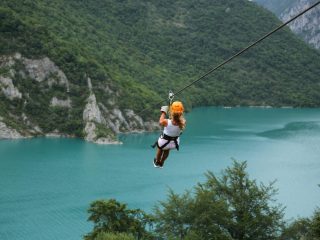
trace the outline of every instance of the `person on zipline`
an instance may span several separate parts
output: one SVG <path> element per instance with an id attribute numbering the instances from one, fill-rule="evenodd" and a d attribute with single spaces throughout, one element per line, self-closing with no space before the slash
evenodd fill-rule
<path id="1" fill-rule="evenodd" d="M 158 140 L 154 145 L 154 147 L 157 146 L 157 152 L 153 162 L 155 167 L 162 168 L 166 159 L 168 158 L 170 150 L 175 148 L 179 150 L 180 135 L 184 129 L 186 124 L 186 121 L 183 116 L 184 110 L 183 104 L 179 101 L 174 101 L 170 107 L 170 118 L 166 120 L 166 115 L 169 109 L 169 106 L 162 106 L 160 112 L 161 110 L 161 115 L 159 120 L 159 124 L 164 127 L 163 133 L 161 135 Z"/>

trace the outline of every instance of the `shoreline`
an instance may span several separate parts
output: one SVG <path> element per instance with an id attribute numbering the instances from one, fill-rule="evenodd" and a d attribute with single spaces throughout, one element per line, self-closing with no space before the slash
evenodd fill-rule
<path id="1" fill-rule="evenodd" d="M 12 134 L 14 135 L 9 134 L 5 131 L 2 133 L 0 130 L 0 140 L 18 140 L 25 139 L 42 138 L 40 137 L 49 138 L 74 138 L 93 143 L 100 145 L 121 145 L 124 143 L 117 139 L 107 138 L 99 138 L 95 140 L 90 140 L 72 135 L 54 132 L 44 134 L 34 135 L 24 135 L 20 133 L 18 134 Z M 252 105 L 248 106 L 203 106 L 195 107 L 190 111 L 186 114 L 193 112 L 191 111 L 198 108 L 211 108 L 232 109 L 240 108 L 257 109 L 320 109 L 320 107 L 301 107 L 285 106 L 275 107 L 267 105 Z M 127 132 L 121 132 L 114 135 L 118 138 L 121 135 L 137 134 L 150 133 L 156 132 L 160 129 L 148 130 L 136 130 L 138 129 Z M 11 131 L 17 132 L 15 129 L 7 128 Z"/>

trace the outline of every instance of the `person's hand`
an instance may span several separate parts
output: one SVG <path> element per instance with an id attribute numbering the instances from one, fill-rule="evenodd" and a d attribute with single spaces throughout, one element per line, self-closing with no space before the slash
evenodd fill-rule
<path id="1" fill-rule="evenodd" d="M 166 114 L 167 114 L 169 107 L 167 106 L 162 106 L 160 111 L 165 113 Z"/>

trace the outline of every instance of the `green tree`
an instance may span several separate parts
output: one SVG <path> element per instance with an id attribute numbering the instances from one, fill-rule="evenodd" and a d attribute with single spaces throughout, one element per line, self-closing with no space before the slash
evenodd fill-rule
<path id="1" fill-rule="evenodd" d="M 311 229 L 313 237 L 316 239 L 320 239 L 320 208 L 317 208 L 317 209 L 314 214 L 313 217 L 311 225 Z"/>
<path id="2" fill-rule="evenodd" d="M 311 223 L 310 219 L 306 218 L 300 218 L 302 219 L 298 219 L 293 222 L 287 227 L 284 229 L 281 235 L 280 240 L 302 240 L 300 239 L 307 240 L 311 240 Z"/>
<path id="3" fill-rule="evenodd" d="M 192 219 L 190 219 L 191 214 L 190 211 L 194 203 L 194 201 L 188 192 L 182 195 L 175 194 L 172 190 L 169 190 L 168 198 L 167 201 L 160 202 L 160 206 L 155 206 L 155 215 L 156 231 L 158 235 L 169 239 L 183 239 L 187 236 L 191 223 Z"/>
<path id="4" fill-rule="evenodd" d="M 95 239 L 96 240 L 135 240 L 135 238 L 131 235 L 123 233 L 108 233 L 102 232 L 100 233 L 99 233 Z"/>
<path id="5" fill-rule="evenodd" d="M 280 240 L 316 240 L 320 239 L 320 210 L 318 207 L 314 213 L 314 215 L 310 218 L 301 218 L 296 220 L 291 223 L 286 227 L 284 229 L 281 235 Z"/>
<path id="6" fill-rule="evenodd" d="M 255 180 L 250 180 L 247 172 L 245 171 L 247 166 L 246 162 L 240 163 L 234 161 L 233 166 L 226 169 L 219 178 L 211 172 L 206 173 L 207 181 L 195 187 L 195 193 L 193 198 L 187 193 L 181 196 L 170 191 L 167 201 L 161 203 L 161 207 L 156 208 L 155 214 L 156 224 L 156 231 L 161 234 L 166 238 L 174 236 L 178 239 L 195 239 L 195 235 L 200 239 L 217 239 L 226 240 L 231 239 L 244 240 L 251 239 L 260 240 L 274 239 L 278 237 L 283 226 L 283 207 L 280 205 L 275 205 L 273 197 L 277 192 L 272 181 L 267 187 L 262 183 L 258 185 Z"/>
<path id="7" fill-rule="evenodd" d="M 151 238 L 150 233 L 145 229 L 149 226 L 150 227 L 152 223 L 151 217 L 139 209 L 127 209 L 127 205 L 120 203 L 113 199 L 108 200 L 99 200 L 92 203 L 88 211 L 90 214 L 88 221 L 92 221 L 94 225 L 93 231 L 86 235 L 85 238 L 87 240 L 97 240 L 99 235 L 105 233 L 124 233 L 131 234 L 137 239 L 147 239 Z"/>

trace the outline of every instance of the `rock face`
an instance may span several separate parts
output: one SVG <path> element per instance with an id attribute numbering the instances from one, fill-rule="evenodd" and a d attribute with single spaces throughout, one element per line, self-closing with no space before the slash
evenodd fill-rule
<path id="1" fill-rule="evenodd" d="M 303 39 L 311 45 L 320 50 L 320 5 L 319 5 L 300 17 L 289 25 L 290 29 L 294 32 L 303 37 Z M 285 9 L 280 15 L 280 19 L 284 22 L 288 20 L 312 5 L 316 1 L 304 0 L 297 0 L 292 7 Z"/>
<path id="2" fill-rule="evenodd" d="M 133 110 L 129 109 L 126 109 L 122 111 L 118 108 L 109 109 L 101 103 L 99 103 L 102 113 L 106 120 L 106 124 L 113 132 L 118 133 L 134 132 L 151 131 L 158 130 L 159 126 L 157 122 L 147 122 L 143 121 L 141 117 L 135 114 Z"/>
<path id="3" fill-rule="evenodd" d="M 145 123 L 141 118 L 135 114 L 133 110 L 127 109 L 122 111 L 115 106 L 115 102 L 111 101 L 112 108 L 107 108 L 104 104 L 100 102 L 98 103 L 95 95 L 92 88 L 92 83 L 90 78 L 88 78 L 87 81 L 90 94 L 83 112 L 83 120 L 85 123 L 85 127 L 84 131 L 86 140 L 100 144 L 120 144 L 122 143 L 116 140 L 113 134 L 123 133 L 130 132 L 135 132 L 150 131 L 160 128 L 157 124 L 153 122 L 149 122 Z M 109 89 L 107 89 L 109 95 L 115 94 Z M 100 135 L 101 131 L 104 132 L 104 136 L 102 138 Z M 109 129 L 110 131 L 106 131 Z"/>
<path id="4" fill-rule="evenodd" d="M 291 23 L 289 26 L 291 30 L 302 38 L 308 43 L 317 49 L 320 49 L 320 4 L 318 6 L 301 16 Z M 261 0 L 256 0 L 254 1 L 276 14 L 281 21 L 285 22 L 298 14 L 309 7 L 317 1 L 315 0 Z"/>
<path id="5" fill-rule="evenodd" d="M 97 124 L 104 125 L 105 125 L 106 121 L 103 117 L 101 113 L 97 103 L 96 98 L 92 91 L 91 91 L 90 95 L 88 98 L 83 114 L 83 120 L 86 124 L 85 125 L 84 133 L 85 131 L 85 139 L 88 141 L 97 143 L 102 144 L 117 144 L 121 143 L 115 140 L 110 136 L 99 137 L 97 131 L 98 131 Z M 92 85 L 89 85 L 89 89 L 91 89 L 90 86 Z"/>
<path id="6" fill-rule="evenodd" d="M 34 59 L 36 60 L 31 59 L 23 58 L 23 62 L 28 73 L 31 78 L 39 82 L 43 82 L 44 80 L 48 80 L 48 85 L 51 87 L 53 83 L 57 83 L 57 84 L 66 86 L 68 92 L 69 90 L 69 83 L 67 78 L 63 72 L 48 58 L 46 57 L 42 59 Z"/>
<path id="7" fill-rule="evenodd" d="M 55 127 L 56 122 L 60 123 L 64 128 L 68 128 L 68 115 L 74 108 L 79 109 L 83 109 L 82 114 L 82 119 L 76 119 L 72 121 L 82 121 L 83 125 L 83 131 L 85 140 L 101 144 L 121 144 L 116 138 L 116 134 L 126 132 L 138 132 L 148 130 L 154 130 L 158 128 L 157 124 L 150 122 L 146 123 L 130 109 L 120 110 L 114 96 L 118 95 L 107 86 L 99 85 L 98 88 L 109 96 L 108 100 L 104 104 L 98 101 L 94 92 L 95 89 L 89 77 L 87 77 L 88 96 L 85 102 L 77 100 L 77 106 L 71 99 L 68 93 L 76 86 L 71 84 L 65 74 L 59 68 L 56 64 L 46 57 L 39 59 L 31 59 L 23 57 L 21 54 L 17 53 L 9 56 L 0 56 L 0 98 L 4 96 L 7 105 L 11 105 L 6 109 L 2 109 L 0 104 L 0 113 L 4 112 L 6 114 L 0 118 L 0 138 L 21 138 L 25 136 L 72 136 Z M 53 115 L 44 123 L 36 114 L 46 111 Z M 17 122 L 23 131 L 18 131 L 11 126 L 17 126 Z M 10 125 L 13 120 L 16 123 Z M 73 96 L 73 100 L 78 96 Z M 49 129 L 47 124 L 51 124 Z M 41 104 L 37 102 L 41 100 Z"/>
<path id="8" fill-rule="evenodd" d="M 99 108 L 97 104 L 95 95 L 91 92 L 84 110 L 83 115 L 83 120 L 86 122 L 90 122 L 105 123 L 105 119 L 102 116 Z"/>
<path id="9" fill-rule="evenodd" d="M 106 121 L 102 115 L 96 100 L 96 97 L 92 90 L 92 86 L 91 79 L 89 78 L 87 79 L 88 83 L 88 87 L 90 94 L 87 100 L 87 103 L 84 109 L 83 114 L 83 120 L 85 123 L 85 127 L 84 131 L 85 135 L 85 139 L 88 141 L 93 142 L 100 144 L 119 144 L 122 143 L 116 140 L 115 140 L 113 136 L 109 135 L 99 136 L 99 133 L 98 124 L 101 128 L 101 126 L 105 126 L 106 122 Z"/>
<path id="10" fill-rule="evenodd" d="M 15 75 L 15 72 L 13 68 L 17 59 L 21 59 L 21 55 L 20 54 L 16 54 L 13 56 L 0 56 L 0 68 L 2 69 L 6 69 L 8 70 L 6 74 L 0 75 L 0 89 L 5 96 L 11 100 L 15 99 L 16 98 L 21 99 L 22 95 L 20 91 L 15 87 L 13 83 L 13 79 Z"/>
<path id="11" fill-rule="evenodd" d="M 3 122 L 1 121 L 3 120 L 0 116 L 0 139 L 15 139 L 24 138 L 18 131 L 9 127 Z"/>
<path id="12" fill-rule="evenodd" d="M 16 98 L 21 99 L 22 95 L 19 91 L 13 84 L 13 82 L 11 78 L 7 77 L 0 76 L 0 85 L 1 89 L 5 96 L 12 100 Z"/>
<path id="13" fill-rule="evenodd" d="M 71 108 L 71 100 L 69 98 L 66 100 L 61 100 L 56 97 L 53 97 L 50 104 L 51 106 L 56 107 Z"/>

